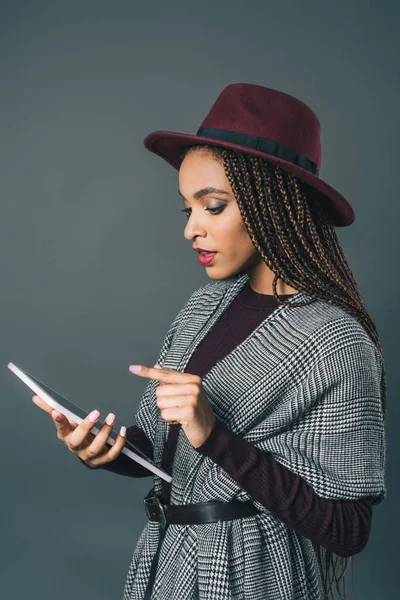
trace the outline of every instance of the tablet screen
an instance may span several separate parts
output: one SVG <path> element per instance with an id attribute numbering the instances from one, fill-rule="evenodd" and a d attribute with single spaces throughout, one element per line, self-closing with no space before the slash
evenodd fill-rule
<path id="1" fill-rule="evenodd" d="M 82 419 L 85 419 L 89 413 L 84 411 L 83 409 L 71 402 L 51 388 L 30 374 L 26 371 L 24 372 L 57 402 L 62 406 Z M 155 465 L 151 459 L 138 448 L 127 439 L 125 442 L 125 447 L 130 448 L 130 449 L 144 458 L 149 462 L 154 465 Z M 116 439 L 118 432 L 113 429 L 109 435 L 113 440 L 117 440 Z M 97 421 L 96 425 L 98 428 L 101 424 Z"/>

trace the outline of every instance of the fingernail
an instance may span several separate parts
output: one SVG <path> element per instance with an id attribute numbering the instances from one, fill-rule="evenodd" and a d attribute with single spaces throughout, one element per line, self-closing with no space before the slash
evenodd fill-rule
<path id="1" fill-rule="evenodd" d="M 141 368 L 141 366 L 139 365 L 131 365 L 130 367 L 129 365 L 129 370 L 134 373 L 136 373 L 140 372 Z"/>
<path id="2" fill-rule="evenodd" d="M 112 425 L 115 419 L 115 415 L 113 413 L 109 413 L 106 419 L 106 423 L 109 425 Z"/>
<path id="3" fill-rule="evenodd" d="M 91 422 L 95 422 L 99 416 L 100 414 L 101 413 L 97 410 L 95 410 L 91 412 L 89 416 L 89 421 Z"/>
<path id="4" fill-rule="evenodd" d="M 58 421 L 60 418 L 58 414 L 59 413 L 55 413 L 53 410 L 52 415 L 52 417 L 53 419 Z"/>
<path id="5" fill-rule="evenodd" d="M 126 433 L 126 428 L 125 426 L 121 426 L 120 431 L 120 435 L 124 437 L 125 437 Z"/>

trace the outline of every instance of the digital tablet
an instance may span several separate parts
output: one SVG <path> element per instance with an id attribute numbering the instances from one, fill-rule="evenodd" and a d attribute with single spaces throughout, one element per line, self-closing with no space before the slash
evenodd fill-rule
<path id="1" fill-rule="evenodd" d="M 79 425 L 86 417 L 88 413 L 65 398 L 30 374 L 10 362 L 7 367 L 16 375 L 32 390 L 53 408 L 61 413 Z M 154 462 L 138 448 L 126 439 L 122 452 L 130 458 L 168 482 L 172 482 L 172 477 L 163 470 L 156 466 Z M 106 443 L 111 446 L 114 444 L 119 432 L 113 429 Z M 95 434 L 99 433 L 99 429 L 94 426 L 90 431 Z"/>

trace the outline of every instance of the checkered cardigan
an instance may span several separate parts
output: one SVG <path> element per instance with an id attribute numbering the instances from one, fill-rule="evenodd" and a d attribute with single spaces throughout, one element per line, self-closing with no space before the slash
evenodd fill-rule
<path id="1" fill-rule="evenodd" d="M 354 500 L 367 496 L 373 497 L 373 505 L 382 502 L 386 497 L 385 474 L 386 446 L 385 427 L 381 403 L 382 358 L 375 345 L 359 322 L 342 309 L 320 299 L 301 307 L 279 306 L 242 342 L 208 371 L 202 382 L 215 414 L 226 426 L 272 456 L 311 485 L 319 496 L 334 500 Z M 181 428 L 179 435 L 172 473 L 171 504 L 237 500 L 252 501 L 263 514 L 233 520 L 193 525 L 169 524 L 162 543 L 151 600 L 319 600 L 323 597 L 321 575 L 312 542 L 284 524 L 244 490 L 220 467 L 194 449 Z M 157 362 L 164 367 L 183 372 L 194 351 L 248 280 L 246 271 L 233 277 L 206 283 L 195 291 L 176 316 L 165 337 Z M 152 558 L 158 546 L 160 524 L 148 521 L 139 537 L 128 571 L 122 600 L 142 600 L 149 577 Z M 153 443 L 155 464 L 160 465 L 168 431 L 168 424 L 160 416 L 155 393 L 158 381 L 152 380 L 147 383 L 134 420 Z M 289 298 L 291 304 L 311 297 L 303 291 Z M 153 483 L 157 495 L 162 493 L 162 480 L 154 474 Z"/>

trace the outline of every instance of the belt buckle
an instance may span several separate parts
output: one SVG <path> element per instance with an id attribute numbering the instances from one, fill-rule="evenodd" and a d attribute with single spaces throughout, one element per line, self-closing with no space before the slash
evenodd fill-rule
<path id="1" fill-rule="evenodd" d="M 146 496 L 143 501 L 144 503 L 146 513 L 149 519 L 151 519 L 151 514 L 148 507 L 149 501 L 153 506 L 157 506 L 160 517 L 160 524 L 163 529 L 165 529 L 167 525 L 167 520 L 164 507 L 160 500 L 160 498 L 156 495 Z"/>

